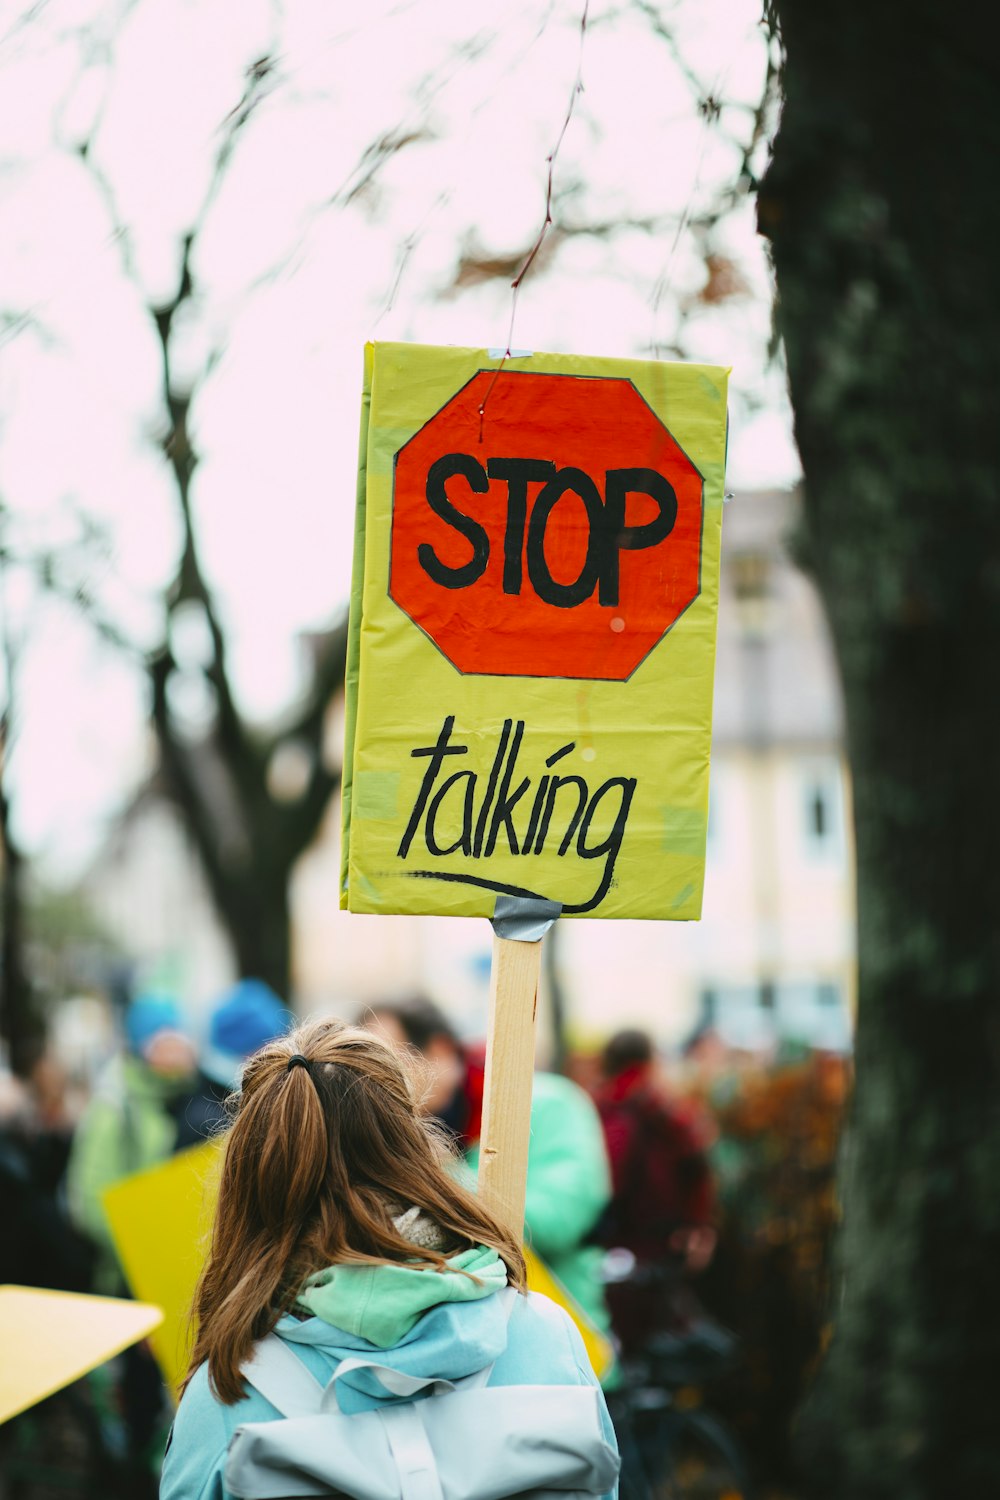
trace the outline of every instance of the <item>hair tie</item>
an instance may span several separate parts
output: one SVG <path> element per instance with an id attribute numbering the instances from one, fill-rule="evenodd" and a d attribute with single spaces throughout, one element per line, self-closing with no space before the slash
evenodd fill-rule
<path id="1" fill-rule="evenodd" d="M 291 1057 L 288 1062 L 286 1071 L 289 1072 L 298 1065 L 304 1068 L 311 1074 L 310 1060 L 300 1054 L 296 1054 Z"/>

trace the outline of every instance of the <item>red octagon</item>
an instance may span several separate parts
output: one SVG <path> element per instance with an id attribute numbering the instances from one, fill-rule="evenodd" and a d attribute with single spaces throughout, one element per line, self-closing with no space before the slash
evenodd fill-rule
<path id="1" fill-rule="evenodd" d="M 390 595 L 462 673 L 611 680 L 626 680 L 699 593 L 703 494 L 701 475 L 629 380 L 500 371 L 480 371 L 395 454 Z"/>

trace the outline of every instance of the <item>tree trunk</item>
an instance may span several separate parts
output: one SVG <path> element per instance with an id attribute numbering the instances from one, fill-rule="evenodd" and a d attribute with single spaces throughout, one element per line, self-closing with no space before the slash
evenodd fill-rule
<path id="1" fill-rule="evenodd" d="M 288 871 L 283 868 L 275 872 L 271 880 L 247 880 L 228 884 L 224 890 L 216 890 L 215 897 L 226 929 L 233 943 L 240 976 L 260 979 L 267 983 L 287 1005 L 291 1001 L 290 948 L 290 917 L 288 895 Z"/>
<path id="2" fill-rule="evenodd" d="M 2 749 L 0 749 L 0 925 L 0 1037 L 6 1045 L 11 1069 L 17 1074 L 25 1074 L 35 1060 L 44 1030 L 35 1011 L 31 985 L 24 960 L 23 858 L 9 832 L 9 806 L 2 778 Z"/>
<path id="3" fill-rule="evenodd" d="M 842 1227 L 833 1340 L 803 1427 L 811 1491 L 856 1500 L 924 1500 L 1000 1493 L 995 1384 L 1000 1361 L 1000 784 L 993 765 L 1000 630 L 998 211 L 995 13 L 954 11 L 926 1 L 849 0 L 833 8 L 807 0 L 774 0 L 785 51 L 785 105 L 773 159 L 758 200 L 761 229 L 771 238 L 806 497 L 803 548 L 829 611 L 843 678 L 856 815 L 859 922 L 859 1000 L 856 1088 L 841 1174 Z"/>

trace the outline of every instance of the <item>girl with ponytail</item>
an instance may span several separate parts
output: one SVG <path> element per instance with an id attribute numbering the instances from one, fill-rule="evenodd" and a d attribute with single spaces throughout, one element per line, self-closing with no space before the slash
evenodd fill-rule
<path id="1" fill-rule="evenodd" d="M 195 1299 L 196 1332 L 192 1357 L 162 1473 L 160 1500 L 229 1500 L 223 1477 L 229 1440 L 238 1425 L 278 1418 L 280 1412 L 248 1383 L 243 1372 L 262 1338 L 274 1332 L 324 1386 L 342 1362 L 378 1355 L 378 1364 L 424 1379 L 457 1380 L 492 1366 L 489 1385 L 598 1385 L 570 1319 L 544 1297 L 518 1296 L 512 1313 L 500 1293 L 507 1285 L 525 1293 L 525 1265 L 520 1245 L 460 1182 L 450 1144 L 433 1122 L 420 1114 L 409 1058 L 374 1033 L 316 1020 L 271 1043 L 247 1062 L 229 1130 L 210 1252 Z M 388 1395 L 351 1367 L 337 1380 L 338 1405 L 347 1412 L 377 1409 Z M 598 1397 L 609 1443 L 615 1442 L 602 1397 Z"/>

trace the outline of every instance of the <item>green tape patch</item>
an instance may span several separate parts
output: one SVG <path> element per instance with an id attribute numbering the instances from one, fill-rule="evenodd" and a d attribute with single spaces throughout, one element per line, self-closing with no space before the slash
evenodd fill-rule
<path id="1" fill-rule="evenodd" d="M 695 892 L 695 887 L 693 883 L 687 883 L 681 890 L 675 899 L 671 904 L 670 911 L 679 911 L 691 898 Z"/>
<path id="2" fill-rule="evenodd" d="M 663 829 L 662 848 L 665 853 L 683 855 L 704 859 L 707 830 L 707 815 L 698 809 L 668 807 L 663 810 L 664 825 Z"/>
<path id="3" fill-rule="evenodd" d="M 358 820 L 385 821 L 397 817 L 400 774 L 396 772 L 363 771 L 356 774 L 353 785 L 352 816 Z"/>

